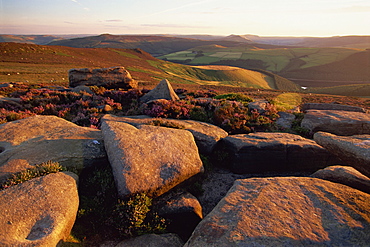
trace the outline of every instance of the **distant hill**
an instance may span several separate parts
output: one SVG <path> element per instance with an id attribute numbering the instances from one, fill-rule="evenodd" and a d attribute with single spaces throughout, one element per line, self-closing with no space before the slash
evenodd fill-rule
<path id="1" fill-rule="evenodd" d="M 113 48 L 130 49 L 139 48 L 155 56 L 159 56 L 179 51 L 190 49 L 194 47 L 205 45 L 210 45 L 215 43 L 214 41 L 175 37 L 163 36 L 135 35 L 117 35 L 104 34 L 97 36 L 69 39 L 52 42 L 48 45 L 55 45 L 79 48 Z M 235 46 L 239 44 L 239 42 L 229 41 L 218 41 L 216 44 L 228 46 Z"/>
<path id="2" fill-rule="evenodd" d="M 50 43 L 50 42 L 62 39 L 63 38 L 55 36 L 49 35 L 0 35 L 0 42 L 13 42 L 20 43 L 37 44 L 44 45 Z"/>
<path id="3" fill-rule="evenodd" d="M 253 35 L 239 35 L 253 42 L 274 45 L 296 46 L 305 47 L 323 47 L 321 48 L 330 47 L 355 48 L 365 49 L 370 48 L 370 36 L 346 36 L 324 37 L 264 37 Z"/>
<path id="4" fill-rule="evenodd" d="M 149 85 L 157 84 L 161 80 L 165 78 L 170 80 L 173 83 L 181 83 L 207 85 L 219 85 L 249 87 L 265 89 L 280 89 L 285 90 L 288 88 L 299 91 L 299 87 L 290 81 L 279 77 L 275 78 L 274 74 L 229 67 L 209 68 L 203 68 L 187 66 L 164 61 L 155 58 L 148 53 L 140 49 L 96 48 L 74 48 L 62 46 L 49 46 L 28 44 L 12 43 L 0 43 L 0 83 L 21 81 L 32 84 L 42 83 L 51 84 L 68 85 L 68 70 L 72 68 L 82 68 L 86 67 L 97 68 L 117 66 L 123 66 L 132 74 L 133 78 L 144 84 Z"/>
<path id="5" fill-rule="evenodd" d="M 296 69 L 298 70 L 293 69 L 289 71 L 283 71 L 280 75 L 287 78 L 292 78 L 300 80 L 300 84 L 304 84 L 306 86 L 330 86 L 350 84 L 356 83 L 370 83 L 370 50 L 366 50 L 364 51 L 360 51 L 348 56 L 343 59 L 329 63 L 311 67 Z M 308 80 L 305 83 L 304 80 Z"/>
<path id="6" fill-rule="evenodd" d="M 351 85 L 347 85 L 330 87 L 319 88 L 321 87 L 312 88 L 308 89 L 309 92 L 317 94 L 331 94 L 347 96 L 363 97 L 367 97 L 370 98 L 370 84 L 355 84 Z"/>

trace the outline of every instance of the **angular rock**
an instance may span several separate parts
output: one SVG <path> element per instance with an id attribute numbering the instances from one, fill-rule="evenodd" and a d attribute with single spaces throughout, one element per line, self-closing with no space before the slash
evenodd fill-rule
<path id="1" fill-rule="evenodd" d="M 126 90 L 138 87 L 138 83 L 133 79 L 128 71 L 123 67 L 119 66 L 115 67 L 96 69 L 87 68 L 79 69 L 73 69 L 69 70 L 69 87 L 86 86 L 101 86 L 106 88 L 111 89 L 121 88 Z"/>
<path id="2" fill-rule="evenodd" d="M 214 210 L 203 219 L 185 245 L 190 247 L 207 246 L 367 246 L 370 241 L 370 195 L 343 185 L 319 179 L 309 178 L 285 177 L 287 178 L 256 178 L 241 180 L 237 180 L 224 199 L 220 201 Z"/>
<path id="3" fill-rule="evenodd" d="M 77 176 L 71 173 L 55 173 L 36 178 L 0 191 L 0 246 L 56 246 L 59 241 L 68 237 L 75 220 L 79 203 L 76 180 Z"/>
<path id="4" fill-rule="evenodd" d="M 11 175 L 22 171 L 33 167 L 26 161 L 28 160 L 18 159 L 12 159 L 0 167 L 0 184 L 4 183 Z"/>
<path id="5" fill-rule="evenodd" d="M 54 116 L 35 116 L 11 122 L 0 125 L 0 154 L 0 173 L 6 162 L 15 159 L 23 159 L 28 161 L 30 165 L 40 164 L 51 160 L 59 163 L 63 166 L 79 169 L 89 165 L 98 159 L 106 157 L 101 131 L 90 128 L 82 127 L 76 125 L 61 118 Z"/>
<path id="6" fill-rule="evenodd" d="M 290 113 L 284 112 L 278 112 L 278 114 L 280 117 L 276 120 L 276 124 L 281 127 L 285 129 L 290 129 L 292 127 L 292 123 L 293 123 L 295 119 L 295 115 Z"/>
<path id="7" fill-rule="evenodd" d="M 304 117 L 300 126 L 308 129 L 312 132 L 316 132 L 320 131 L 327 132 L 338 135 L 349 136 L 353 135 L 370 134 L 370 114 L 363 113 L 359 112 L 339 111 L 329 110 L 308 110 Z"/>
<path id="8" fill-rule="evenodd" d="M 305 112 L 309 110 L 327 110 L 346 111 L 357 112 L 366 113 L 366 110 L 363 108 L 355 106 L 346 105 L 336 104 L 318 103 L 304 103 L 302 107 L 302 111 Z"/>
<path id="9" fill-rule="evenodd" d="M 115 180 L 119 196 L 124 197 L 134 193 L 145 192 L 153 196 L 158 196 L 168 191 L 175 186 L 195 175 L 203 171 L 203 166 L 198 153 L 198 149 L 191 133 L 185 130 L 175 129 L 145 125 L 142 125 L 137 128 L 129 124 L 120 121 L 116 117 L 105 115 L 102 119 L 102 124 L 101 128 L 103 133 L 105 145 Z"/>
<path id="10" fill-rule="evenodd" d="M 157 211 L 160 217 L 164 217 L 169 223 L 167 227 L 167 231 L 172 232 L 177 234 L 185 241 L 188 239 L 195 228 L 202 219 L 203 218 L 202 207 L 196 197 L 187 192 L 177 193 L 171 193 L 170 191 L 169 195 L 166 195 L 160 198 L 155 207 L 159 209 Z"/>
<path id="11" fill-rule="evenodd" d="M 214 125 L 207 123 L 197 121 L 189 120 L 164 119 L 160 118 L 152 118 L 148 116 L 144 115 L 140 115 L 136 116 L 124 117 L 116 118 L 116 122 L 117 121 L 128 123 L 133 125 L 137 127 L 141 125 L 157 125 L 159 124 L 176 127 L 190 131 L 193 135 L 196 143 L 199 149 L 199 153 L 210 154 L 213 150 L 218 141 L 227 136 L 228 136 L 228 133 L 222 129 Z"/>
<path id="12" fill-rule="evenodd" d="M 122 241 L 115 247 L 182 247 L 184 244 L 180 238 L 175 234 L 171 233 L 167 233 L 169 234 L 163 234 L 159 235 L 153 234 L 148 234 Z"/>
<path id="13" fill-rule="evenodd" d="M 88 86 L 80 85 L 82 86 L 78 86 L 71 89 L 72 92 L 81 93 L 81 92 L 85 92 L 91 94 L 93 94 L 93 92 Z"/>
<path id="14" fill-rule="evenodd" d="M 140 98 L 140 101 L 144 103 L 148 103 L 147 102 L 159 99 L 174 100 L 179 100 L 179 98 L 175 92 L 174 91 L 171 85 L 167 79 L 165 79 L 161 81 L 160 82 L 156 87 L 146 94 Z"/>
<path id="15" fill-rule="evenodd" d="M 323 148 L 313 141 L 294 134 L 282 133 L 268 133 L 260 132 L 258 133 L 231 135 L 221 140 L 214 152 L 214 157 L 222 155 L 221 165 L 225 166 L 235 173 L 243 174 L 244 173 L 259 173 L 275 171 L 315 171 L 331 164 L 337 160 L 332 160 L 333 156 Z"/>
<path id="16" fill-rule="evenodd" d="M 314 134 L 314 139 L 318 144 L 322 146 L 326 149 L 333 154 L 337 156 L 344 161 L 348 165 L 353 167 L 365 175 L 365 176 L 370 177 L 370 135 L 341 136 L 337 136 L 329 133 L 322 132 L 318 132 Z"/>
<path id="17" fill-rule="evenodd" d="M 310 176 L 312 177 L 319 178 L 333 182 L 343 184 L 370 194 L 370 179 L 353 168 L 348 166 L 331 166 L 324 169 L 319 170 Z"/>
<path id="18" fill-rule="evenodd" d="M 266 108 L 268 104 L 268 101 L 264 100 L 256 100 L 258 101 L 250 102 L 248 105 L 248 109 L 251 111 L 255 110 L 259 112 L 260 114 L 264 113 Z"/>

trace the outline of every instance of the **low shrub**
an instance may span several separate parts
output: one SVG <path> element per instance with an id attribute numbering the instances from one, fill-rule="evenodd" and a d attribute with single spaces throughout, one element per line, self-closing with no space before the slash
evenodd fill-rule
<path id="1" fill-rule="evenodd" d="M 227 94 L 223 94 L 215 96 L 214 99 L 223 99 L 232 101 L 245 102 L 253 102 L 253 99 L 248 96 L 245 95 L 240 93 L 231 93 Z"/>
<path id="2" fill-rule="evenodd" d="M 144 193 L 138 193 L 124 200 L 119 200 L 118 205 L 117 203 L 113 212 L 112 224 L 119 232 L 121 236 L 126 237 L 130 237 L 137 236 L 149 233 L 164 233 L 166 228 L 166 224 L 164 219 L 160 217 L 156 213 L 151 210 L 152 203 L 152 199 Z"/>
<path id="3" fill-rule="evenodd" d="M 35 167 L 31 168 L 25 170 L 12 175 L 9 179 L 0 186 L 0 189 L 5 189 L 18 184 L 25 182 L 34 178 L 35 178 L 47 175 L 53 173 L 55 173 L 67 170 L 63 167 L 57 162 L 56 162 L 49 161 L 44 163 L 36 165 Z"/>

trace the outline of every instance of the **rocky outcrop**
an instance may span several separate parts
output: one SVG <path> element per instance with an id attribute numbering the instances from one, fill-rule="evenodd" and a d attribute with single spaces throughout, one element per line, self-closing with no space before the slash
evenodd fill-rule
<path id="1" fill-rule="evenodd" d="M 295 115 L 291 113 L 283 112 L 278 112 L 279 117 L 276 121 L 276 125 L 283 128 L 284 129 L 291 129 L 293 123 L 295 119 Z"/>
<path id="2" fill-rule="evenodd" d="M 0 246 L 55 246 L 62 240 L 68 237 L 74 223 L 76 216 L 79 202 L 76 183 L 77 176 L 70 173 L 55 173 L 42 177 L 36 178 L 0 191 Z"/>
<path id="3" fill-rule="evenodd" d="M 329 110 L 308 110 L 304 117 L 300 126 L 308 129 L 312 132 L 316 132 L 320 131 L 327 132 L 338 135 L 349 136 L 353 135 L 370 134 L 370 114 L 363 113 L 359 112 L 341 111 Z"/>
<path id="4" fill-rule="evenodd" d="M 261 114 L 263 114 L 266 110 L 267 104 L 268 106 L 268 101 L 264 100 L 256 100 L 258 101 L 251 102 L 248 104 L 248 108 L 250 111 L 254 111 L 254 110 Z"/>
<path id="5" fill-rule="evenodd" d="M 331 166 L 324 169 L 318 171 L 311 175 L 313 177 L 322 179 L 337 183 L 343 184 L 370 194 L 370 179 L 359 172 L 355 169 L 351 167 L 347 166 Z"/>
<path id="6" fill-rule="evenodd" d="M 146 125 L 142 125 L 137 128 L 127 123 L 121 122 L 114 117 L 107 115 L 102 118 L 102 124 L 101 128 L 103 133 L 105 145 L 113 172 L 119 195 L 122 197 L 139 192 L 145 192 L 153 196 L 158 196 L 166 192 L 175 186 L 195 175 L 203 171 L 203 166 L 198 153 L 198 149 L 192 135 L 189 131 L 177 129 L 173 129 Z"/>
<path id="7" fill-rule="evenodd" d="M 347 165 L 349 165 L 353 167 L 365 175 L 370 177 L 370 135 L 341 136 L 337 136 L 329 133 L 319 132 L 314 134 L 314 139 L 318 144 L 322 146 L 330 152 L 345 161 Z"/>
<path id="8" fill-rule="evenodd" d="M 160 234 L 162 235 L 150 234 L 144 235 L 134 238 L 122 241 L 115 247 L 182 247 L 184 243 L 182 241 L 176 234 L 168 233 L 170 234 Z"/>
<path id="9" fill-rule="evenodd" d="M 9 161 L 15 159 L 24 159 L 32 165 L 38 164 L 52 160 L 52 161 L 59 162 L 62 166 L 80 169 L 91 164 L 100 158 L 105 158 L 106 155 L 102 138 L 101 131 L 90 128 L 81 127 L 63 119 L 53 116 L 35 116 L 16 121 L 10 122 L 0 125 L 0 161 L 0 174 L 2 171 L 2 167 Z"/>
<path id="10" fill-rule="evenodd" d="M 34 167 L 30 165 L 27 160 L 19 159 L 13 159 L 9 161 L 8 161 L 0 167 L 0 184 L 4 183 L 11 175 L 22 171 Z"/>
<path id="11" fill-rule="evenodd" d="M 205 246 L 366 246 L 370 241 L 370 195 L 346 186 L 315 178 L 302 178 L 293 177 L 289 178 L 256 178 L 241 180 L 237 180 L 224 199 L 222 199 L 211 213 L 207 215 L 197 227 L 185 245 L 190 247 Z"/>
<path id="12" fill-rule="evenodd" d="M 101 86 L 110 89 L 116 89 L 121 88 L 126 90 L 138 87 L 138 83 L 133 79 L 128 71 L 123 67 L 109 67 L 111 68 L 91 69 L 92 68 L 73 69 L 69 70 L 69 83 L 70 87 L 85 86 Z"/>
<path id="13" fill-rule="evenodd" d="M 128 123 L 137 127 L 144 125 L 159 125 L 166 126 L 174 128 L 178 128 L 187 130 L 193 134 L 196 143 L 198 147 L 200 153 L 210 154 L 219 140 L 227 136 L 228 136 L 227 132 L 220 128 L 214 125 L 207 123 L 190 120 L 182 120 L 170 119 L 154 118 L 144 115 L 138 115 L 140 116 L 115 117 L 116 121 Z"/>
<path id="14" fill-rule="evenodd" d="M 215 150 L 214 156 L 224 156 L 221 165 L 227 167 L 232 171 L 236 173 L 258 173 L 274 171 L 314 171 L 325 167 L 334 162 L 333 157 L 323 148 L 313 141 L 294 134 L 282 133 L 265 133 L 261 132 L 248 134 L 231 135 L 223 139 Z"/>
<path id="15" fill-rule="evenodd" d="M 178 193 L 170 193 L 164 196 L 157 202 L 156 206 L 159 216 L 163 217 L 169 222 L 167 227 L 167 231 L 175 233 L 179 235 L 182 239 L 186 241 L 188 239 L 195 228 L 202 219 L 203 218 L 202 207 L 196 197 L 191 194 L 186 192 Z"/>
<path id="16" fill-rule="evenodd" d="M 366 113 L 366 110 L 363 108 L 354 106 L 337 104 L 318 103 L 306 103 L 302 105 L 302 111 L 305 112 L 309 110 L 328 110 L 333 111 L 331 110 L 340 111 L 344 111 L 357 112 Z"/>
<path id="17" fill-rule="evenodd" d="M 175 92 L 174 91 L 171 85 L 168 80 L 165 79 L 161 81 L 160 82 L 156 87 L 146 94 L 140 98 L 140 101 L 144 103 L 148 103 L 147 102 L 159 99 L 174 100 L 179 100 L 179 98 Z"/>

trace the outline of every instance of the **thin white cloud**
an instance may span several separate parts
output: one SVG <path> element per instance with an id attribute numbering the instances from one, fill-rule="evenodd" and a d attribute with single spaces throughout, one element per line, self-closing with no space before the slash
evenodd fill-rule
<path id="1" fill-rule="evenodd" d="M 105 20 L 105 22 L 123 22 L 123 20 L 119 19 L 114 19 L 110 20 Z"/>
<path id="2" fill-rule="evenodd" d="M 341 12 L 353 13 L 362 12 L 370 12 L 370 6 L 349 6 L 351 7 L 347 7 L 341 8 L 338 10 Z"/>
<path id="3" fill-rule="evenodd" d="M 86 7 L 82 4 L 76 0 L 70 0 L 73 2 L 77 4 L 81 7 L 83 8 L 81 9 L 84 9 L 85 11 L 89 11 L 91 10 L 87 7 Z"/>

